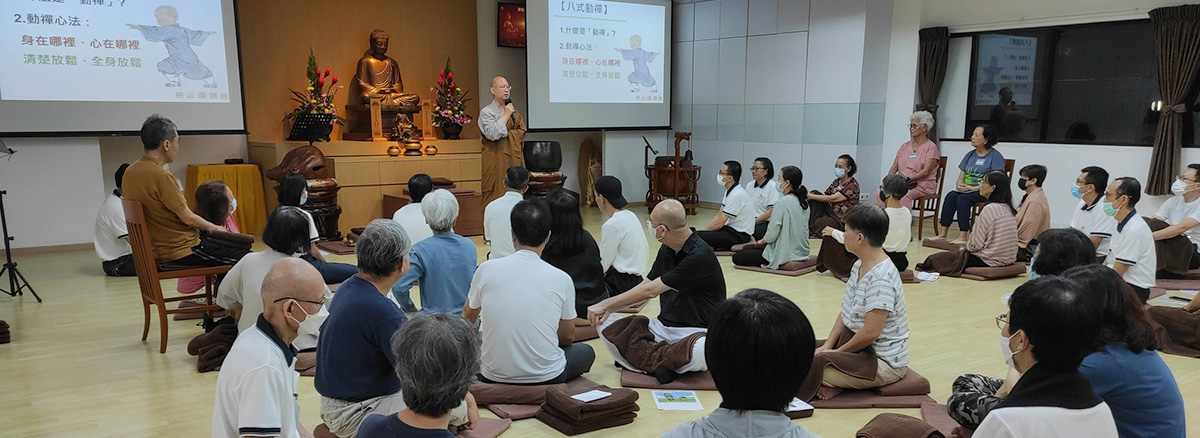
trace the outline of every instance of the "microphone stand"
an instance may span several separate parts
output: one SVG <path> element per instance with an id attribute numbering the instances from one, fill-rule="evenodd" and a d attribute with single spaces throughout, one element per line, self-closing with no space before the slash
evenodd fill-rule
<path id="1" fill-rule="evenodd" d="M 9 289 L 7 290 L 0 288 L 0 292 L 13 297 L 23 294 L 23 290 L 27 289 L 40 304 L 42 300 L 18 269 L 17 264 L 13 261 L 11 243 L 15 238 L 9 235 L 7 227 L 7 223 L 3 199 L 8 192 L 4 190 L 0 190 L 0 231 L 2 231 L 2 236 L 5 255 L 5 264 L 0 269 L 0 278 L 7 272 L 8 276 Z M 7 147 L 0 140 L 0 158 L 7 156 L 11 156 L 15 151 Z"/>

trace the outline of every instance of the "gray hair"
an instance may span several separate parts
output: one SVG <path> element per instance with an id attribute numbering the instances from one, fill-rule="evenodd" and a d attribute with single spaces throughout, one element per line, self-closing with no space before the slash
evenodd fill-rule
<path id="1" fill-rule="evenodd" d="M 918 120 L 920 124 L 925 125 L 927 129 L 932 130 L 934 126 L 934 117 L 930 112 L 926 111 L 916 111 L 910 116 L 910 120 Z"/>
<path id="2" fill-rule="evenodd" d="M 474 328 L 458 315 L 438 314 L 420 312 L 401 325 L 390 341 L 395 363 L 395 370 L 399 379 L 401 396 L 407 407 L 417 414 L 429 417 L 440 417 L 461 404 L 480 369 L 480 339 Z"/>
<path id="3" fill-rule="evenodd" d="M 455 196 L 449 191 L 445 189 L 437 189 L 424 197 L 421 203 L 422 212 L 428 225 L 429 225 L 433 232 L 438 234 L 450 232 L 459 213 L 459 205 Z"/>
<path id="4" fill-rule="evenodd" d="M 154 113 L 146 119 L 141 128 L 140 134 L 145 151 L 150 151 L 158 149 L 163 141 L 175 139 L 178 136 L 176 126 L 171 120 Z"/>
<path id="5" fill-rule="evenodd" d="M 360 236 L 355 247 L 358 269 L 367 274 L 378 277 L 388 277 L 396 271 L 397 267 L 409 253 L 411 246 L 410 240 L 403 228 L 399 223 L 389 219 L 376 219 L 371 221 Z"/>

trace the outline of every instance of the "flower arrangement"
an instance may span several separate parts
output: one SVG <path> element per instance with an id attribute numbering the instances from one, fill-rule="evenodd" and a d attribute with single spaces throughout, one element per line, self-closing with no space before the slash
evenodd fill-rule
<path id="1" fill-rule="evenodd" d="M 472 118 L 465 113 L 465 102 L 470 101 L 465 97 L 468 93 L 455 85 L 449 56 L 445 68 L 439 72 L 439 77 L 437 81 L 438 87 L 431 87 L 430 91 L 436 102 L 432 116 L 434 127 L 461 126 L 471 122 Z"/>
<path id="2" fill-rule="evenodd" d="M 294 96 L 292 100 L 300 105 L 283 119 L 286 121 L 294 119 L 303 114 L 328 114 L 333 115 L 331 124 L 345 125 L 346 119 L 337 116 L 333 101 L 336 94 L 343 86 L 337 86 L 339 79 L 337 75 L 330 76 L 330 70 L 327 66 L 323 72 L 318 66 L 314 55 L 310 47 L 306 75 L 310 84 L 303 93 L 290 89 Z"/>

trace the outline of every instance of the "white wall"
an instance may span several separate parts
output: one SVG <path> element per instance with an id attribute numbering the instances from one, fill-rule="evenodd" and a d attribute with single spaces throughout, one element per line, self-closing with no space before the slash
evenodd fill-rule
<path id="1" fill-rule="evenodd" d="M 137 137 L 94 138 L 80 137 L 76 138 L 17 138 L 3 139 L 8 146 L 18 151 L 10 160 L 0 160 L 0 188 L 9 192 L 5 199 L 10 233 L 18 238 L 12 244 L 17 248 L 86 243 L 92 242 L 95 215 L 107 194 L 114 188 L 113 174 L 121 162 L 134 162 L 141 157 L 143 149 Z M 188 136 L 182 138 L 180 154 L 170 168 L 181 182 L 185 181 L 187 164 L 220 163 L 226 158 L 246 158 L 246 136 Z"/>

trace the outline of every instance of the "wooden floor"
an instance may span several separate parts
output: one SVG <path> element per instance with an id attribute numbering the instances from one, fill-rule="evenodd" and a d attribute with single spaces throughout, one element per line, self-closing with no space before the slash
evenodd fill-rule
<path id="1" fill-rule="evenodd" d="M 29 295 L 12 299 L 0 294 L 0 318 L 12 326 L 12 344 L 0 345 L 0 436 L 26 437 L 47 436 L 208 436 L 217 373 L 196 373 L 196 360 L 185 352 L 187 341 L 202 331 L 191 321 L 171 322 L 168 353 L 159 355 L 157 322 L 146 342 L 139 341 L 142 321 L 136 278 L 105 278 L 93 251 L 82 251 L 19 255 L 20 268 L 44 300 L 40 305 Z M 944 403 L 954 377 L 967 372 L 1003 376 L 1004 369 L 994 317 L 1006 309 L 1000 298 L 1024 281 L 1023 277 L 986 283 L 944 277 L 933 283 L 905 285 L 909 318 L 911 367 L 932 381 L 934 398 Z M 844 284 L 829 274 L 812 273 L 798 278 L 734 270 L 728 257 L 720 259 L 731 295 L 750 286 L 775 291 L 795 301 L 812 321 L 818 337 L 827 334 L 840 308 Z M 719 405 L 717 392 L 700 392 L 706 412 L 657 412 L 647 390 L 641 390 L 640 415 L 632 425 L 589 434 L 593 436 L 657 436 L 682 422 L 698 418 Z M 797 421 L 807 429 L 824 437 L 849 437 L 878 413 L 897 412 L 920 417 L 917 409 L 819 410 L 813 417 Z M 1200 436 L 1200 360 L 1164 355 L 1178 382 L 1187 406 L 1189 435 Z M 310 378 L 302 378 L 299 397 L 302 423 L 309 428 L 319 424 L 319 397 Z M 607 350 L 593 340 L 598 359 L 587 377 L 603 384 L 619 386 L 619 375 Z M 505 437 L 557 437 L 562 435 L 534 419 L 517 421 Z M 585 225 L 598 239 L 603 217 L 596 209 L 585 210 Z M 915 264 L 932 251 L 912 243 L 908 256 Z M 706 224 L 715 211 L 702 209 L 692 224 Z M 659 310 L 656 300 L 641 312 L 654 317 Z M 353 256 L 331 256 L 332 260 L 353 262 Z M 480 260 L 488 251 L 478 237 Z M 174 291 L 173 281 L 163 287 Z M 644 219 L 644 207 L 636 211 Z"/>

